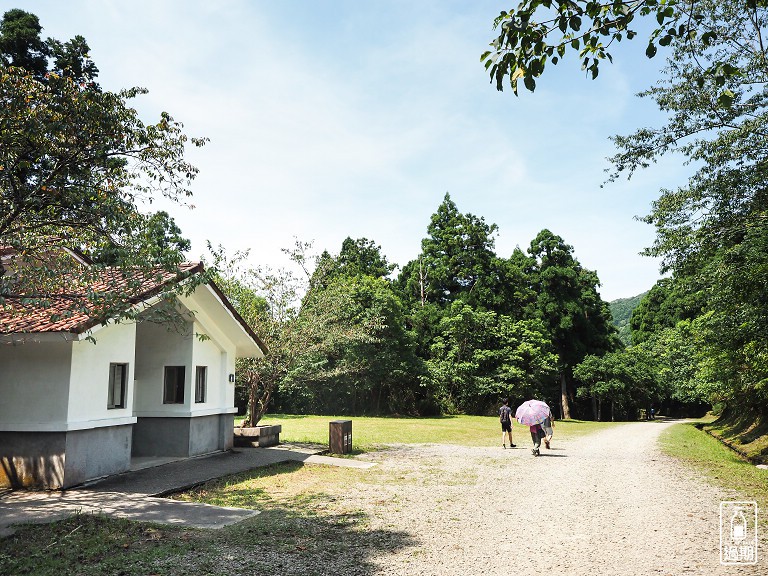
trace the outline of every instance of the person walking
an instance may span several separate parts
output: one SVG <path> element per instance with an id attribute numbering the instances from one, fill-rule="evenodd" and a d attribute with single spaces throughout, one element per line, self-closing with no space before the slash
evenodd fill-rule
<path id="1" fill-rule="evenodd" d="M 513 448 L 517 446 L 513 443 L 512 432 L 512 410 L 509 405 L 509 399 L 504 399 L 503 404 L 499 410 L 499 415 L 502 432 L 502 445 L 505 450 L 506 448 L 506 438 L 508 436 L 510 448 Z"/>
<path id="2" fill-rule="evenodd" d="M 545 434 L 540 424 L 536 424 L 531 426 L 530 427 L 530 432 L 533 443 L 532 455 L 536 456 L 540 456 L 540 449 L 541 441 Z"/>
<path id="3" fill-rule="evenodd" d="M 536 456 L 540 456 L 540 450 L 541 440 L 546 435 L 541 425 L 548 417 L 551 417 L 551 409 L 547 403 L 536 399 L 531 399 L 526 401 L 518 407 L 515 413 L 516 419 L 523 425 L 529 426 L 530 431 L 533 442 L 533 448 L 532 453 Z"/>
<path id="4" fill-rule="evenodd" d="M 550 409 L 549 413 L 547 417 L 541 424 L 541 426 L 545 434 L 544 438 L 543 438 L 546 449 L 551 449 L 550 443 L 552 439 L 554 430 L 554 417 Z"/>

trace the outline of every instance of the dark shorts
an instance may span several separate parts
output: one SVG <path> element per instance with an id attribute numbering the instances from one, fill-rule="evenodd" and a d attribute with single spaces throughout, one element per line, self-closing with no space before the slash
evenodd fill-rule
<path id="1" fill-rule="evenodd" d="M 508 422 L 501 422 L 502 433 L 503 432 L 507 432 L 511 431 L 512 427 L 512 425 L 511 421 L 506 421 Z"/>

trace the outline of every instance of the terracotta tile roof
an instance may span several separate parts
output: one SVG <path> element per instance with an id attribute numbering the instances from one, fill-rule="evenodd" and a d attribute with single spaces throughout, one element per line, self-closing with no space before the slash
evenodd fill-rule
<path id="1" fill-rule="evenodd" d="M 66 295 L 54 295 L 45 299 L 51 306 L 32 305 L 13 302 L 0 309 L 0 334 L 65 332 L 79 334 L 101 323 L 105 319 L 95 317 L 93 306 L 85 292 L 92 292 L 107 299 L 116 293 L 130 294 L 129 298 L 118 306 L 126 306 L 144 301 L 159 293 L 164 287 L 203 270 L 202 264 L 190 262 L 180 265 L 178 275 L 159 270 L 157 274 L 146 275 L 142 278 L 139 274 L 125 274 L 117 269 L 105 269 L 98 280 L 90 285 L 89 289 Z"/>

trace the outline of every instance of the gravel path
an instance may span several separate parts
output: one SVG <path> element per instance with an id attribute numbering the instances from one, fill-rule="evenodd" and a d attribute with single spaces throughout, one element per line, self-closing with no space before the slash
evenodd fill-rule
<path id="1" fill-rule="evenodd" d="M 762 534 L 758 566 L 721 566 L 719 562 L 719 501 L 745 499 L 710 485 L 673 459 L 662 455 L 655 444 L 660 432 L 672 423 L 630 423 L 571 441 L 558 441 L 557 428 L 552 450 L 542 449 L 542 457 L 532 457 L 527 429 L 515 427 L 517 449 L 456 447 L 441 445 L 395 446 L 367 457 L 379 463 L 389 482 L 373 489 L 370 484 L 349 487 L 344 499 L 347 505 L 364 510 L 371 519 L 370 528 L 403 532 L 413 537 L 418 544 L 382 553 L 371 559 L 383 575 L 461 575 L 594 574 L 599 575 L 768 574 L 766 537 Z"/>

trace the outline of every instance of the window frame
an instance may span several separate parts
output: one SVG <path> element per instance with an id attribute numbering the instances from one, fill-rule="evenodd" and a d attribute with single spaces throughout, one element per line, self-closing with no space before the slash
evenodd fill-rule
<path id="1" fill-rule="evenodd" d="M 185 404 L 185 392 L 186 366 L 182 365 L 175 365 L 173 366 L 164 366 L 163 391 L 163 404 Z M 172 373 L 174 378 L 169 378 Z"/>
<path id="2" fill-rule="evenodd" d="M 207 366 L 196 366 L 195 375 L 195 403 L 205 403 L 207 400 Z M 201 374 L 202 376 L 202 382 L 201 379 Z"/>
<path id="3" fill-rule="evenodd" d="M 118 409 L 125 409 L 127 406 L 128 363 L 112 362 L 109 365 L 107 410 Z M 116 371 L 120 367 L 120 372 L 118 402 L 115 401 Z"/>

